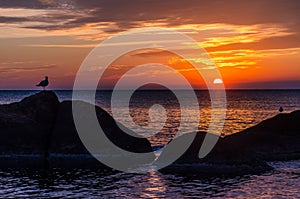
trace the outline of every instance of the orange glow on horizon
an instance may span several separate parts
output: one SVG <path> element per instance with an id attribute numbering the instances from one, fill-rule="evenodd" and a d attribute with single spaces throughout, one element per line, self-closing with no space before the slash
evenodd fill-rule
<path id="1" fill-rule="evenodd" d="M 242 13 L 234 21 L 228 21 L 224 19 L 204 21 L 200 17 L 194 16 L 185 21 L 181 17 L 176 18 L 177 23 L 172 23 L 166 18 L 157 13 L 161 17 L 143 20 L 131 18 L 126 21 L 111 20 L 102 21 L 95 16 L 92 20 L 76 24 L 72 24 L 75 16 L 80 18 L 89 17 L 95 12 L 95 8 L 91 8 L 85 12 L 74 12 L 73 8 L 76 8 L 76 4 L 71 3 L 62 6 L 67 6 L 67 10 L 55 9 L 15 8 L 0 7 L 0 16 L 8 21 L 1 22 L 0 71 L 0 89 L 35 89 L 35 80 L 45 76 L 49 76 L 50 88 L 57 89 L 71 89 L 77 72 L 82 62 L 91 50 L 101 41 L 114 35 L 130 29 L 144 27 L 165 27 L 174 29 L 191 37 L 197 41 L 201 47 L 205 48 L 221 73 L 223 82 L 226 88 L 265 88 L 262 84 L 269 81 L 272 88 L 277 88 L 281 82 L 299 82 L 298 84 L 293 84 L 291 88 L 300 88 L 300 76 L 299 64 L 300 59 L 299 32 L 292 24 L 283 23 L 279 20 L 270 23 L 264 22 L 265 16 L 260 20 L 252 22 Z M 113 63 L 111 70 L 107 71 L 102 83 L 110 88 L 119 76 L 125 71 L 136 65 L 154 62 L 165 64 L 173 67 L 191 82 L 194 87 L 205 88 L 203 80 L 193 69 L 187 61 L 198 61 L 196 55 L 194 60 L 183 60 L 169 52 L 153 51 L 136 52 L 124 56 Z M 55 16 L 66 16 L 66 21 L 57 20 Z M 42 4 L 51 5 L 51 1 L 41 1 Z M 36 19 L 50 17 L 48 21 Z M 210 13 L 205 13 L 205 17 L 210 17 Z M 189 13 L 183 13 L 183 16 L 189 16 Z M 22 86 L 17 82 L 22 81 Z M 51 17 L 56 19 L 52 22 Z M 257 15 L 253 17 L 262 17 Z"/>

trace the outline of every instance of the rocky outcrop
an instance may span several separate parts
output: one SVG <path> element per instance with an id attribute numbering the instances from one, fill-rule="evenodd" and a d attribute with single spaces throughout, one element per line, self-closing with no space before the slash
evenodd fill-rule
<path id="1" fill-rule="evenodd" d="M 207 133 L 197 133 L 195 138 L 193 142 L 186 152 L 177 160 L 173 163 L 165 168 L 161 169 L 161 172 L 172 173 L 188 173 L 206 175 L 238 175 L 252 173 L 258 173 L 266 171 L 272 169 L 267 163 L 259 159 L 252 154 L 245 150 L 233 148 L 229 143 L 229 145 L 224 143 L 224 138 L 220 138 L 215 146 L 209 154 L 205 157 L 200 159 L 198 156 L 200 148 Z M 184 135 L 180 137 L 179 136 L 178 141 L 189 135 Z M 161 153 L 161 157 L 163 157 L 165 153 Z"/>
<path id="2" fill-rule="evenodd" d="M 18 167 L 23 166 L 34 166 L 41 167 L 45 166 L 56 167 L 87 167 L 108 168 L 100 163 L 86 150 L 79 137 L 74 124 L 72 112 L 72 102 L 85 109 L 96 110 L 96 115 L 99 123 L 108 139 L 118 147 L 127 151 L 138 153 L 153 152 L 148 139 L 135 137 L 135 133 L 131 131 L 130 135 L 124 132 L 125 127 L 121 125 L 117 125 L 116 121 L 106 112 L 99 107 L 80 101 L 69 101 L 59 102 L 56 95 L 50 91 L 44 91 L 26 98 L 19 102 L 6 105 L 0 105 L 0 167 L 14 166 Z M 165 172 L 170 172 L 193 173 L 213 175 L 254 173 L 262 172 L 272 168 L 265 162 L 271 160 L 283 160 L 300 159 L 300 111 L 296 111 L 289 114 L 280 114 L 244 131 L 219 139 L 216 145 L 211 152 L 205 158 L 199 159 L 198 154 L 202 143 L 206 133 L 197 133 L 193 142 L 186 152 L 177 160 L 172 164 L 160 171 Z M 107 154 L 113 156 L 116 154 L 106 153 L 110 150 L 107 146 L 99 145 L 95 155 L 102 155 Z M 142 158 L 141 163 L 149 163 L 155 159 L 154 155 L 147 159 Z M 170 154 L 162 152 L 159 158 L 162 159 Z M 176 139 L 179 141 L 189 135 L 184 135 Z"/>
<path id="3" fill-rule="evenodd" d="M 16 154 L 19 155 L 29 154 L 36 155 L 45 155 L 49 146 L 49 140 L 56 117 L 59 102 L 56 95 L 51 91 L 44 91 L 26 98 L 19 102 L 6 105 L 0 105 L 0 155 Z"/>
<path id="4" fill-rule="evenodd" d="M 261 122 L 257 125 L 235 134 L 219 139 L 216 145 L 210 153 L 205 158 L 201 159 L 198 158 L 199 151 L 206 133 L 197 133 L 194 141 L 185 153 L 171 165 L 161 170 L 163 172 L 182 172 L 186 171 L 199 173 L 202 174 L 233 174 L 256 173 L 272 169 L 266 162 L 270 160 L 283 160 L 300 159 L 300 111 L 296 111 L 289 114 L 280 114 L 274 117 Z M 184 136 L 177 138 L 180 139 L 184 139 Z"/>
<path id="5" fill-rule="evenodd" d="M 72 112 L 72 101 L 64 101 L 59 105 L 59 109 L 54 127 L 51 141 L 50 154 L 50 161 L 51 165 L 60 166 L 61 164 L 73 166 L 76 165 L 81 166 L 90 166 L 99 165 L 100 163 L 92 157 L 85 147 L 82 143 L 80 139 L 74 124 Z M 131 136 L 121 130 L 118 126 L 113 118 L 109 114 L 99 107 L 95 106 L 98 121 L 106 136 L 110 141 L 120 148 L 130 152 L 141 153 L 152 152 L 151 146 L 148 140 L 144 138 L 140 138 Z M 75 101 L 76 105 L 81 107 L 85 109 L 94 108 L 94 106 L 85 102 L 79 101 Z M 99 145 L 97 148 L 97 155 L 103 155 L 107 150 L 107 146 L 103 146 Z M 149 163 L 153 161 L 155 157 L 153 153 L 153 156 L 149 159 L 144 159 L 143 162 L 145 163 Z M 78 161 L 79 158 L 84 161 Z M 131 131 L 131 134 L 136 134 Z M 123 126 L 122 129 L 126 129 Z"/>
<path id="6" fill-rule="evenodd" d="M 261 122 L 257 125 L 235 134 L 225 137 L 223 141 L 224 145 L 230 145 L 234 150 L 242 149 L 250 153 L 255 155 L 259 159 L 268 161 L 271 160 L 283 160 L 300 159 L 300 111 L 295 111 L 291 113 L 279 114 L 274 117 Z"/>
<path id="7" fill-rule="evenodd" d="M 73 122 L 72 109 L 72 101 L 59 102 L 56 95 L 51 91 L 44 91 L 21 100 L 22 101 L 6 105 L 0 105 L 0 166 L 35 166 L 39 167 L 44 166 L 57 167 L 55 166 L 70 167 L 106 167 L 96 160 L 85 148 L 80 140 Z M 96 109 L 98 120 L 106 135 L 115 145 L 128 151 L 140 153 L 147 152 L 152 152 L 151 146 L 148 140 L 144 138 L 139 138 L 130 136 L 124 132 L 119 128 L 114 120 L 109 114 L 99 107 L 83 102 L 76 102 L 85 107 L 91 107 Z M 146 163 L 150 162 L 155 158 L 154 153 L 150 160 L 142 160 Z M 99 148 L 99 154 L 106 150 L 105 146 Z"/>

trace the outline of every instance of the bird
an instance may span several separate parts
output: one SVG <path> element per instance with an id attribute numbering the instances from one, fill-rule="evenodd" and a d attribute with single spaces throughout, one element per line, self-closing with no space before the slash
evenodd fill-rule
<path id="1" fill-rule="evenodd" d="M 279 110 L 279 112 L 283 112 L 284 108 L 283 110 L 283 107 L 280 107 Z"/>
<path id="2" fill-rule="evenodd" d="M 45 90 L 45 88 L 49 83 L 48 78 L 46 75 L 44 80 L 43 80 L 38 84 L 35 86 L 39 86 L 43 87 L 43 90 Z"/>

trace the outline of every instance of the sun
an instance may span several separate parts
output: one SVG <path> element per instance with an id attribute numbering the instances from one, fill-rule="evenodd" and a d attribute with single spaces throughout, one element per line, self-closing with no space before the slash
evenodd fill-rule
<path id="1" fill-rule="evenodd" d="M 216 84 L 223 84 L 223 83 L 222 79 L 216 78 L 218 79 L 214 79 L 213 83 Z"/>

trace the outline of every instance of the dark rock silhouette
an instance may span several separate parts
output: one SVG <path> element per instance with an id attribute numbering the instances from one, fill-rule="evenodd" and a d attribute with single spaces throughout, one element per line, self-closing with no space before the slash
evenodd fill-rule
<path id="1" fill-rule="evenodd" d="M 43 167 L 47 166 L 54 167 L 93 167 L 108 168 L 97 161 L 86 149 L 79 138 L 74 124 L 72 112 L 72 101 L 59 102 L 56 95 L 50 91 L 43 91 L 26 98 L 19 102 L 6 105 L 0 105 L 0 167 L 12 167 L 32 166 Z M 182 156 L 172 164 L 160 171 L 165 172 L 180 172 L 185 174 L 192 173 L 213 175 L 234 174 L 257 173 L 272 169 L 266 162 L 270 160 L 285 160 L 300 159 L 300 111 L 295 111 L 291 113 L 280 114 L 274 117 L 261 122 L 257 125 L 235 134 L 219 139 L 216 145 L 211 152 L 203 159 L 198 158 L 199 150 L 206 133 L 197 133 L 195 138 L 192 144 Z M 128 151 L 139 153 L 152 152 L 151 146 L 147 139 L 134 137 L 131 136 L 122 131 L 125 127 L 119 128 L 115 121 L 109 114 L 99 107 L 83 102 L 77 101 L 73 103 L 80 105 L 83 108 L 95 108 L 98 120 L 107 137 L 117 146 Z M 106 146 L 99 146 L 97 153 L 101 155 L 107 150 Z M 155 159 L 154 155 L 149 159 L 143 159 L 140 163 L 148 163 Z M 160 159 L 173 155 L 162 152 Z M 177 138 L 178 142 L 189 134 Z"/>
<path id="2" fill-rule="evenodd" d="M 26 98 L 19 102 L 6 105 L 0 105 L 0 166 L 15 166 L 19 167 L 26 166 L 47 166 L 54 167 L 58 166 L 67 167 L 105 167 L 101 164 L 88 153 L 79 138 L 73 122 L 72 109 L 72 101 L 59 102 L 56 95 L 51 91 L 43 91 L 32 96 Z M 133 137 L 128 135 L 118 128 L 114 120 L 110 115 L 100 108 L 96 106 L 96 110 L 100 125 L 106 130 L 106 134 L 109 139 L 118 146 L 132 152 L 152 152 L 151 145 L 147 139 Z M 86 107 L 95 106 L 84 102 L 77 102 Z M 99 153 L 107 148 L 103 147 L 99 147 Z M 143 162 L 151 161 L 155 158 L 154 153 L 152 160 L 143 160 Z"/>
<path id="3" fill-rule="evenodd" d="M 256 173 L 268 170 L 273 169 L 264 162 L 266 161 L 287 160 L 300 159 L 300 111 L 295 111 L 289 114 L 280 114 L 274 117 L 261 122 L 257 125 L 235 134 L 219 139 L 215 147 L 205 158 L 201 159 L 198 158 L 198 154 L 205 135 L 207 133 L 197 133 L 195 140 L 186 152 L 176 161 L 171 165 L 163 169 L 162 172 L 183 172 L 186 170 L 204 174 L 233 174 Z M 180 136 L 178 139 L 182 139 Z"/>
<path id="4" fill-rule="evenodd" d="M 55 123 L 57 111 L 59 103 L 57 96 L 51 91 L 44 91 L 26 98 L 19 102 L 6 105 L 0 105 L 0 131 L 1 129 L 0 138 L 0 154 L 44 154 L 47 148 L 47 144 L 54 124 Z"/>
<path id="5" fill-rule="evenodd" d="M 6 105 L 0 105 L 0 166 L 5 166 L 6 164 L 13 163 L 11 165 L 19 166 L 23 163 L 39 166 L 44 163 L 45 158 L 49 145 L 49 141 L 56 118 L 57 111 L 59 103 L 57 96 L 51 91 L 44 91 L 23 99 L 22 101 Z M 26 160 L 30 157 L 30 161 Z"/>
<path id="6" fill-rule="evenodd" d="M 215 146 L 209 154 L 205 157 L 201 159 L 198 157 L 199 151 L 203 141 L 206 134 L 205 132 L 201 132 L 196 134 L 196 136 L 193 142 L 186 152 L 177 160 L 172 164 L 165 168 L 161 169 L 161 172 L 172 173 L 186 173 L 186 172 L 194 174 L 211 175 L 238 175 L 252 173 L 258 173 L 266 171 L 272 169 L 268 164 L 261 160 L 256 157 L 252 154 L 245 150 L 236 148 L 231 146 L 231 142 L 230 144 L 224 142 L 224 138 L 220 138 Z M 184 135 L 176 139 L 179 141 L 188 135 Z M 165 155 L 162 151 L 161 158 Z M 216 136 L 215 134 L 210 136 Z"/>
<path id="7" fill-rule="evenodd" d="M 82 143 L 79 137 L 74 124 L 72 113 L 72 101 L 65 101 L 60 104 L 56 122 L 54 128 L 51 142 L 50 153 L 50 162 L 54 165 L 59 165 L 63 162 L 73 162 L 72 165 L 77 165 L 82 166 L 87 165 L 99 165 L 99 162 L 91 156 Z M 99 107 L 96 106 L 96 112 L 98 119 L 98 121 L 106 136 L 117 146 L 125 150 L 137 153 L 153 152 L 151 146 L 148 140 L 144 138 L 139 138 L 131 136 L 123 132 L 117 125 L 115 121 L 109 114 Z M 85 109 L 92 105 L 85 102 L 75 101 L 79 106 Z M 107 150 L 107 146 L 98 146 L 98 154 L 105 153 L 103 152 Z M 151 159 L 145 159 L 141 161 L 144 163 L 149 163 L 153 161 L 155 157 L 154 153 Z M 86 161 L 82 161 L 74 161 L 74 156 L 80 157 Z M 134 131 L 130 133 L 135 134 Z"/>
<path id="8" fill-rule="evenodd" d="M 300 111 L 295 111 L 291 113 L 285 113 L 279 114 L 274 117 L 261 122 L 257 125 L 240 132 L 224 138 L 224 144 L 230 144 L 232 148 L 237 149 L 243 149 L 252 153 L 257 157 L 263 160 L 281 160 L 300 159 Z"/>

